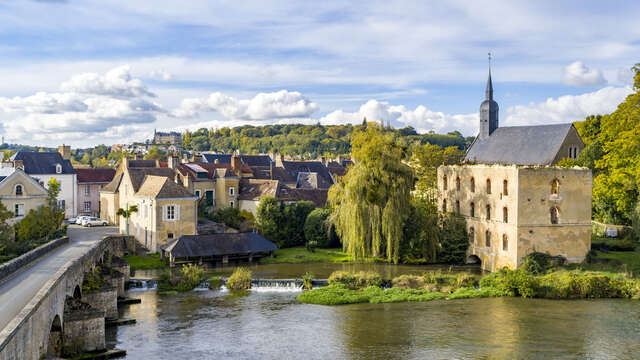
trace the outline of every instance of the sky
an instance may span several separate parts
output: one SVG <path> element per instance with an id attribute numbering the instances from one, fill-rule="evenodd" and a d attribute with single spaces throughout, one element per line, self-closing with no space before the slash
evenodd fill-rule
<path id="1" fill-rule="evenodd" d="M 500 107 L 500 126 L 516 126 L 579 121 L 588 115 L 611 113 L 631 92 L 632 66 L 640 60 L 640 2 L 620 1 L 316 1 L 213 1 L 49 0 L 31 1 L 7 0 L 0 2 L 0 132 L 6 142 L 46 146 L 69 144 L 75 147 L 143 141 L 157 131 L 287 123 L 322 124 L 362 123 L 362 119 L 389 122 L 395 127 L 413 126 L 419 131 L 444 133 L 456 130 L 468 136 L 477 134 L 479 105 L 483 101 L 490 51 L 494 96 Z"/>

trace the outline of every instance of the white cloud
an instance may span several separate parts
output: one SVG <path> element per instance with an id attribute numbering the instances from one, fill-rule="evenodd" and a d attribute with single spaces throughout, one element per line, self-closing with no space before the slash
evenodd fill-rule
<path id="1" fill-rule="evenodd" d="M 101 137 L 115 127 L 151 123 L 156 121 L 158 115 L 165 112 L 161 105 L 146 98 L 154 96 L 139 79 L 132 78 L 126 65 L 107 72 L 103 75 L 88 73 L 74 76 L 60 87 L 64 92 L 38 92 L 31 96 L 7 98 L 0 96 L 0 121 L 7 139 L 22 142 L 26 140 L 50 143 L 58 139 L 71 141 L 75 140 L 86 142 L 92 139 L 105 139 Z"/>
<path id="2" fill-rule="evenodd" d="M 511 107 L 507 110 L 506 125 L 535 125 L 559 123 L 566 123 L 583 120 L 586 116 L 598 114 L 605 114 L 613 112 L 617 107 L 632 91 L 629 87 L 613 87 L 609 86 L 594 92 L 577 95 L 567 95 L 556 98 L 549 98 L 545 101 L 537 104 L 521 105 Z"/>
<path id="3" fill-rule="evenodd" d="M 179 108 L 173 111 L 173 115 L 182 118 L 191 118 L 198 117 L 201 112 L 217 112 L 224 117 L 228 119 L 255 120 L 281 119 L 288 118 L 309 118 L 317 109 L 317 104 L 306 99 L 301 93 L 293 91 L 281 90 L 281 91 L 269 93 L 260 93 L 250 99 L 238 99 L 219 92 L 212 93 L 206 98 L 194 98 L 184 99 Z"/>
<path id="4" fill-rule="evenodd" d="M 61 88 L 62 91 L 84 94 L 113 96 L 118 97 L 137 97 L 144 96 L 155 97 L 155 95 L 149 91 L 140 79 L 131 78 L 130 68 L 127 64 L 113 69 L 102 75 L 95 73 L 85 73 L 73 76 L 69 81 L 62 83 Z"/>
<path id="5" fill-rule="evenodd" d="M 163 69 L 158 69 L 160 70 L 152 70 L 149 74 L 149 76 L 153 79 L 163 81 L 169 81 L 173 79 L 173 78 L 172 74 L 168 72 Z"/>
<path id="6" fill-rule="evenodd" d="M 457 130 L 467 135 L 476 134 L 478 126 L 478 114 L 446 114 L 442 112 L 433 111 L 422 105 L 417 106 L 414 110 L 408 109 L 404 106 L 393 106 L 385 102 L 374 100 L 369 100 L 359 108 L 358 112 L 346 112 L 342 110 L 337 110 L 321 118 L 320 121 L 323 124 L 342 124 L 347 123 L 356 124 L 360 124 L 366 116 L 367 121 L 383 122 L 386 125 L 389 121 L 393 127 L 413 126 L 418 132 L 424 133 L 430 131 L 434 131 L 439 133 Z"/>
<path id="7" fill-rule="evenodd" d="M 594 86 L 606 84 L 606 81 L 601 71 L 597 69 L 590 70 L 582 61 L 575 61 L 564 68 L 564 82 L 569 85 L 578 86 Z"/>

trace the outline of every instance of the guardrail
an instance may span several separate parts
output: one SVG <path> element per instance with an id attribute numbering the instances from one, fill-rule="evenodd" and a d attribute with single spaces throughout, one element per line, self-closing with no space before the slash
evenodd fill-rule
<path id="1" fill-rule="evenodd" d="M 31 263 L 37 260 L 44 255 L 69 242 L 69 237 L 66 236 L 61 238 L 50 241 L 1 265 L 0 266 L 0 285 L 1 285 L 16 275 L 22 270 L 26 269 Z"/>

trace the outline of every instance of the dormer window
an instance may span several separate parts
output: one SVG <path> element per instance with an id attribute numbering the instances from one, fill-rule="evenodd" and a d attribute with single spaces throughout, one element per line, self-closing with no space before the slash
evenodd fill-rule
<path id="1" fill-rule="evenodd" d="M 61 174 L 62 172 L 62 168 L 61 164 L 56 164 L 56 172 L 57 174 Z"/>
<path id="2" fill-rule="evenodd" d="M 230 196 L 234 196 L 235 194 L 235 188 L 233 187 L 229 187 L 229 194 Z"/>
<path id="3" fill-rule="evenodd" d="M 16 184 L 15 191 L 15 195 L 18 196 L 22 196 L 23 194 L 23 186 L 19 184 L 17 186 Z"/>

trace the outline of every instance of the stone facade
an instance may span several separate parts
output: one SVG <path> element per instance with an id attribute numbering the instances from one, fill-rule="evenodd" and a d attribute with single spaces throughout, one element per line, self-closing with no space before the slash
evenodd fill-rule
<path id="1" fill-rule="evenodd" d="M 95 290 L 82 294 L 82 300 L 96 309 L 104 311 L 104 316 L 108 319 L 118 319 L 117 298 L 117 289 L 113 287 L 110 283 L 106 283 L 101 289 Z"/>
<path id="2" fill-rule="evenodd" d="M 440 211 L 460 213 L 466 220 L 470 243 L 468 255 L 477 257 L 485 270 L 494 271 L 504 267 L 515 269 L 525 256 L 534 251 L 564 256 L 569 262 L 581 262 L 590 248 L 591 222 L 591 173 L 589 169 L 569 168 L 487 165 L 468 165 L 464 166 L 442 166 L 438 168 L 438 202 Z"/>
<path id="3" fill-rule="evenodd" d="M 0 171 L 10 171 L 10 175 L 6 176 L 0 183 L 0 202 L 10 211 L 15 215 L 14 221 L 19 221 L 31 210 L 35 210 L 41 206 L 46 205 L 47 201 L 47 190 L 35 180 L 29 176 L 21 169 L 7 168 L 2 168 Z"/>

